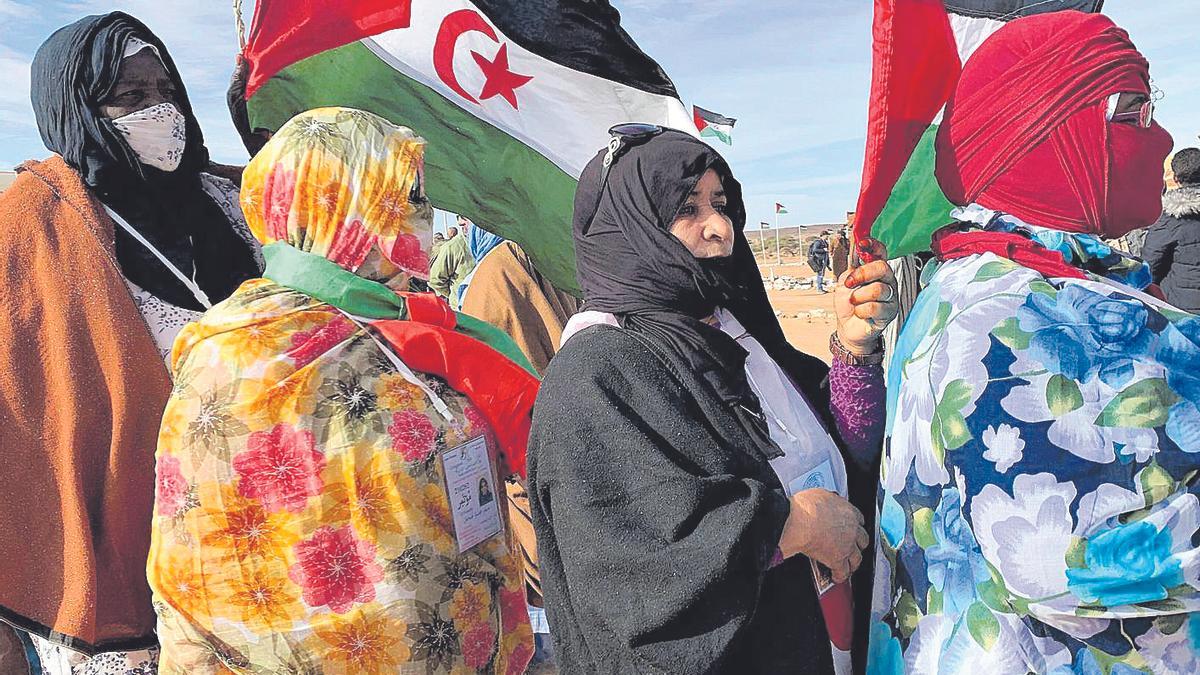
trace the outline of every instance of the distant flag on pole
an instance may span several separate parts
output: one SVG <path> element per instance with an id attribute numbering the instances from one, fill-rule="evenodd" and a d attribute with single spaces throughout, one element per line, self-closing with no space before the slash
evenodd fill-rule
<path id="1" fill-rule="evenodd" d="M 732 145 L 732 134 L 736 119 L 724 116 L 693 105 L 694 124 L 700 132 L 701 138 L 715 138 L 728 145 Z"/>
<path id="2" fill-rule="evenodd" d="M 576 183 L 586 163 L 608 142 L 610 126 L 629 121 L 652 123 L 699 134 L 667 73 L 623 31 L 618 11 L 606 0 L 567 3 L 559 0 L 320 0 L 258 0 L 244 56 L 252 66 L 246 91 L 251 127 L 275 130 L 297 113 L 324 105 L 363 109 L 412 129 L 430 143 L 425 155 L 428 196 L 436 207 L 488 224 L 495 234 L 520 243 L 544 275 L 561 289 L 577 292 L 571 224 Z"/>
<path id="3" fill-rule="evenodd" d="M 864 167 L 854 226 L 855 243 L 872 236 L 885 244 L 889 258 L 929 250 L 932 232 L 949 223 L 951 205 L 942 192 L 935 176 L 935 143 L 939 116 L 957 83 L 962 66 L 983 41 L 1010 20 L 1034 14 L 1067 10 L 1100 12 L 1104 0 L 874 0 L 873 66 Z"/>
<path id="4" fill-rule="evenodd" d="M 760 229 L 765 229 L 769 228 L 769 223 L 762 221 L 760 221 Z"/>
<path id="5" fill-rule="evenodd" d="M 787 214 L 788 212 L 786 208 L 780 203 L 775 203 L 775 211 L 776 215 Z"/>

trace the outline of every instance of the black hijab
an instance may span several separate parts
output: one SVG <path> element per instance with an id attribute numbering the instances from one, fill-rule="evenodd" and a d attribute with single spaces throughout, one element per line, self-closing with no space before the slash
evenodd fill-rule
<path id="1" fill-rule="evenodd" d="M 186 275 L 194 271 L 197 283 L 214 303 L 228 297 L 244 280 L 258 276 L 259 270 L 249 245 L 233 229 L 226 215 L 203 190 L 199 174 L 209 165 L 201 131 L 176 68 L 163 43 L 138 20 L 121 12 L 86 17 L 53 33 L 39 49 L 31 66 L 31 98 L 41 136 L 48 149 L 61 155 L 100 200 L 122 216 Z M 99 114 L 99 106 L 116 84 L 126 42 L 133 36 L 155 47 L 177 90 L 179 111 L 185 116 L 187 141 L 180 166 L 171 173 L 143 165 L 109 120 Z M 143 246 L 118 227 L 115 232 L 116 256 L 125 277 L 170 304 L 195 310 L 203 309 L 188 289 Z"/>
<path id="2" fill-rule="evenodd" d="M 604 150 L 585 167 L 576 193 L 574 227 L 578 276 L 586 300 L 583 309 L 614 313 L 623 327 L 651 338 L 697 376 L 711 385 L 725 403 L 738 404 L 757 412 L 759 407 L 747 383 L 744 368 L 747 353 L 728 334 L 702 321 L 719 306 L 729 310 L 772 357 L 781 349 L 790 349 L 770 305 L 755 260 L 743 232 L 746 218 L 741 188 L 724 159 L 708 145 L 683 132 L 668 130 L 623 152 L 612 165 L 606 187 L 596 206 Z M 715 169 L 726 192 L 727 210 L 736 234 L 731 257 L 699 260 L 669 231 L 677 213 L 706 170 Z"/>

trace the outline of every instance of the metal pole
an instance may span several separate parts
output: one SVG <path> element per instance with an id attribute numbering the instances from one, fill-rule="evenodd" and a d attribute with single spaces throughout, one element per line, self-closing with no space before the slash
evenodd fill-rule
<path id="1" fill-rule="evenodd" d="M 242 0 L 233 0 L 233 10 L 235 14 L 236 28 L 240 51 L 244 52 L 246 45 L 246 32 L 242 9 Z"/>
<path id="2" fill-rule="evenodd" d="M 779 229 L 779 218 L 778 207 L 776 207 L 775 220 L 775 236 L 777 260 L 777 266 L 781 264 L 780 241 L 781 237 Z"/>

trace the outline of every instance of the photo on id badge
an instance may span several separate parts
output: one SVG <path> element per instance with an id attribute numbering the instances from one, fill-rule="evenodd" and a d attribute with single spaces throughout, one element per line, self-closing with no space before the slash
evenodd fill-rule
<path id="1" fill-rule="evenodd" d="M 501 515 L 493 487 L 496 476 L 485 436 L 479 436 L 442 453 L 443 470 L 448 501 L 451 507 L 454 529 L 459 552 L 463 553 L 501 532 L 503 527 Z"/>

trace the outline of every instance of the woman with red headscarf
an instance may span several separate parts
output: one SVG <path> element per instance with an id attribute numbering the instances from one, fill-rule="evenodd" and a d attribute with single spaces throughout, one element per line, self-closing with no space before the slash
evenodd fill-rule
<path id="1" fill-rule="evenodd" d="M 1154 222 L 1161 208 L 1161 163 L 1171 148 L 1171 137 L 1154 123 L 1148 64 L 1121 29 L 1103 15 L 1063 11 L 1015 20 L 996 32 L 967 61 L 939 132 L 937 173 L 944 191 L 956 205 L 954 222 L 934 235 L 935 260 L 924 273 L 925 286 L 897 343 L 888 383 L 889 413 L 879 504 L 879 540 L 869 671 L 875 673 L 1200 672 L 1200 490 L 1193 479 L 1200 467 L 1200 319 L 1157 299 L 1146 267 L 1101 242 Z"/>

